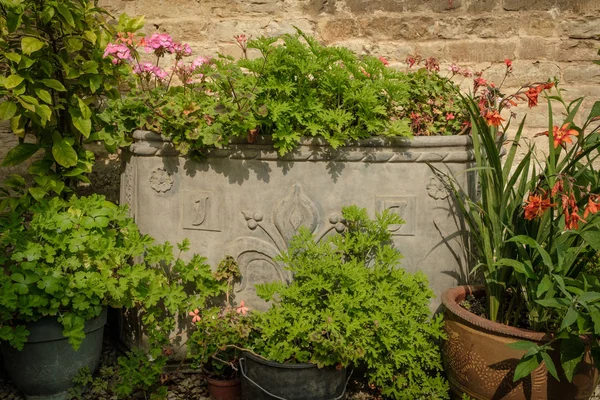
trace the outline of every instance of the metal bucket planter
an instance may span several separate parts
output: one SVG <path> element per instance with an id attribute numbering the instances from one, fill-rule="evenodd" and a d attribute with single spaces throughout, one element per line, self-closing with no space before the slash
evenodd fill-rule
<path id="1" fill-rule="evenodd" d="M 246 354 L 240 361 L 240 370 L 242 374 L 242 400 L 339 400 L 344 399 L 347 381 L 345 369 L 338 370 L 332 366 L 320 369 L 315 365 L 303 363 L 297 364 L 285 364 L 264 360 L 251 354 Z"/>
<path id="2" fill-rule="evenodd" d="M 23 350 L 19 351 L 5 342 L 1 346 L 2 356 L 5 368 L 13 382 L 28 400 L 65 400 L 69 398 L 67 391 L 73 385 L 72 380 L 80 369 L 87 366 L 93 373 L 99 365 L 103 338 L 103 328 L 106 323 L 107 313 L 105 308 L 100 316 L 86 322 L 84 331 L 86 336 L 78 351 L 74 350 L 62 333 L 63 327 L 55 317 L 46 317 L 27 325 L 30 334 Z"/>
<path id="3" fill-rule="evenodd" d="M 345 229 L 340 213 L 342 206 L 354 204 L 368 209 L 371 214 L 388 209 L 401 215 L 406 224 L 391 227 L 395 244 L 404 255 L 402 266 L 410 272 L 421 271 L 427 274 L 436 298 L 430 308 L 436 310 L 443 290 L 456 284 L 465 264 L 465 253 L 459 240 L 465 230 L 455 212 L 450 195 L 427 163 L 455 176 L 463 188 L 468 186 L 470 175 L 465 171 L 473 165 L 470 136 L 451 136 L 403 138 L 370 138 L 334 150 L 320 139 L 305 139 L 295 151 L 283 157 L 279 156 L 268 137 L 261 137 L 253 144 L 237 142 L 224 149 L 209 150 L 204 161 L 197 162 L 180 155 L 167 139 L 149 131 L 135 131 L 134 142 L 124 156 L 124 165 L 121 181 L 121 203 L 128 204 L 141 231 L 153 236 L 159 241 L 175 242 L 187 237 L 191 242 L 191 250 L 205 256 L 211 265 L 216 265 L 226 255 L 231 255 L 239 262 L 243 277 L 241 283 L 235 288 L 237 301 L 243 300 L 251 308 L 265 308 L 264 303 L 256 296 L 254 284 L 289 279 L 288 273 L 272 258 L 287 249 L 289 241 L 301 226 L 308 227 L 318 238 Z"/>
<path id="4" fill-rule="evenodd" d="M 561 369 L 558 354 L 552 356 L 561 382 L 555 380 L 548 372 L 542 363 L 529 377 L 513 382 L 515 367 L 526 351 L 511 348 L 507 344 L 525 340 L 544 344 L 548 338 L 548 334 L 503 325 L 478 316 L 462 308 L 459 304 L 470 294 L 477 296 L 485 295 L 483 287 L 460 286 L 448 290 L 443 296 L 442 300 L 446 308 L 444 316 L 447 339 L 443 347 L 443 353 L 445 368 L 452 392 L 459 397 L 464 393 L 477 400 L 503 399 L 508 400 L 589 400 L 599 382 L 599 373 L 589 354 L 584 358 L 584 362 L 578 366 L 572 383 L 568 382 Z"/>

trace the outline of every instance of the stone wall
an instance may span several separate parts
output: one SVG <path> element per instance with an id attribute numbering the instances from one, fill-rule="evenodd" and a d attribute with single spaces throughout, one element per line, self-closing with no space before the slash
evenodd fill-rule
<path id="1" fill-rule="evenodd" d="M 522 84 L 556 77 L 560 79 L 569 99 L 586 96 L 585 108 L 589 109 L 596 99 L 600 99 L 600 65 L 594 64 L 600 44 L 600 0 L 101 0 L 100 4 L 116 15 L 123 11 L 133 15 L 147 15 L 146 34 L 156 30 L 169 32 L 178 40 L 189 42 L 197 55 L 214 55 L 217 51 L 239 57 L 240 51 L 233 42 L 233 35 L 240 33 L 256 36 L 293 32 L 295 26 L 329 44 L 343 45 L 361 53 L 388 57 L 397 67 L 405 68 L 404 60 L 408 54 L 419 53 L 425 57 L 438 57 L 445 68 L 452 62 L 477 70 L 487 69 L 484 76 L 499 83 L 504 71 L 503 59 L 514 59 L 514 72 L 505 83 L 505 94 Z M 529 113 L 528 134 L 547 129 L 546 114 L 543 106 Z M 0 158 L 5 155 L 8 133 L 1 129 Z M 98 186 L 110 185 L 104 191 L 114 191 L 116 175 L 112 175 Z M 469 79 L 460 83 L 467 89 L 472 83 Z M 518 116 L 529 110 L 519 106 Z"/>

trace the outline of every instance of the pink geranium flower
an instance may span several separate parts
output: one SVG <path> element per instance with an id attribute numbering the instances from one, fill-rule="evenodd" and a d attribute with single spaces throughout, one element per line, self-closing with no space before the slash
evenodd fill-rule
<path id="1" fill-rule="evenodd" d="M 239 314 L 245 315 L 249 312 L 249 308 L 245 306 L 245 302 L 243 301 L 241 301 L 239 307 L 236 308 L 236 312 Z"/>
<path id="2" fill-rule="evenodd" d="M 151 37 L 145 40 L 145 49 L 147 53 L 154 53 L 158 55 L 163 55 L 166 53 L 173 53 L 174 50 L 173 47 L 174 44 L 172 38 L 169 34 L 165 33 L 153 33 Z"/>
<path id="3" fill-rule="evenodd" d="M 195 69 L 201 66 L 210 62 L 210 58 L 202 57 L 204 56 L 200 56 L 193 60 L 192 64 L 191 64 L 193 69 Z"/>
<path id="4" fill-rule="evenodd" d="M 127 60 L 132 60 L 131 52 L 128 46 L 124 44 L 117 44 L 109 43 L 106 48 L 103 56 L 106 58 L 110 56 L 113 57 L 112 62 L 113 64 L 117 64 L 123 60 L 129 61 Z"/>
<path id="5" fill-rule="evenodd" d="M 200 322 L 201 320 L 201 318 L 199 314 L 199 309 L 194 309 L 194 310 L 189 312 L 188 315 L 192 317 L 192 323 Z"/>

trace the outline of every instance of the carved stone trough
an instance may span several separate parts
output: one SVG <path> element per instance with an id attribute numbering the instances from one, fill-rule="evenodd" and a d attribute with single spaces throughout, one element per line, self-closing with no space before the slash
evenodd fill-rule
<path id="1" fill-rule="evenodd" d="M 278 156 L 267 137 L 261 137 L 255 144 L 233 143 L 226 149 L 212 149 L 204 161 L 199 162 L 180 156 L 168 140 L 152 132 L 135 131 L 134 141 L 125 157 L 121 188 L 121 202 L 128 204 L 141 231 L 152 235 L 159 241 L 177 242 L 187 237 L 191 242 L 193 251 L 206 257 L 211 265 L 216 266 L 225 255 L 231 255 L 239 261 L 243 279 L 236 289 L 236 301 L 244 300 L 250 307 L 264 308 L 264 304 L 256 296 L 254 283 L 289 279 L 288 274 L 273 258 L 287 248 L 289 242 L 300 226 L 306 226 L 319 238 L 345 228 L 340 213 L 342 206 L 353 204 L 367 208 L 372 215 L 388 208 L 401 215 L 406 224 L 391 227 L 395 244 L 404 255 L 402 266 L 409 271 L 421 270 L 426 273 L 437 297 L 432 304 L 432 311 L 437 308 L 442 291 L 456 284 L 463 271 L 466 257 L 461 238 L 464 232 L 449 195 L 428 164 L 453 174 L 465 188 L 470 175 L 465 172 L 472 164 L 471 142 L 468 136 L 419 137 L 409 140 L 402 138 L 374 138 L 360 141 L 346 147 L 334 149 L 317 139 L 306 139 L 294 152 L 283 157 Z"/>

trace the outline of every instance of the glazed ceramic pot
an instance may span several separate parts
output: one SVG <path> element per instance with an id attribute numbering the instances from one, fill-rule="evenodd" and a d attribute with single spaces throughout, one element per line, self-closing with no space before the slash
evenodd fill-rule
<path id="1" fill-rule="evenodd" d="M 568 382 L 560 366 L 558 353 L 551 355 L 558 370 L 560 382 L 554 379 L 547 371 L 543 363 L 527 377 L 513 382 L 514 370 L 526 351 L 510 348 L 508 344 L 525 340 L 542 344 L 548 342 L 551 337 L 547 334 L 508 326 L 485 319 L 466 310 L 459 305 L 469 294 L 478 297 L 486 295 L 483 287 L 462 286 L 448 289 L 441 298 L 445 308 L 445 327 L 447 339 L 443 347 L 443 355 L 447 375 L 453 394 L 459 397 L 464 393 L 475 399 L 482 400 L 502 399 L 511 400 L 577 400 L 590 399 L 599 381 L 599 374 L 593 363 L 589 352 L 584 358 L 584 362 L 578 366 L 572 382 Z"/>

